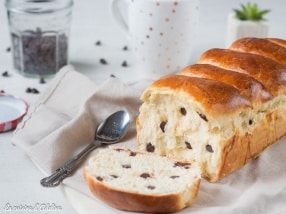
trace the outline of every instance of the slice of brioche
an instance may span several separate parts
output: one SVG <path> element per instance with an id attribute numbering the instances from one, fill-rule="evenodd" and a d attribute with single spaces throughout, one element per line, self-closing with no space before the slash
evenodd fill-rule
<path id="1" fill-rule="evenodd" d="M 158 156 L 154 154 L 119 148 L 107 148 L 102 150 L 90 159 L 89 163 L 84 170 L 84 176 L 92 193 L 99 199 L 112 207 L 122 210 L 138 212 L 169 213 L 178 211 L 192 204 L 197 196 L 200 180 L 200 172 L 199 168 L 192 164 L 185 162 Z"/>

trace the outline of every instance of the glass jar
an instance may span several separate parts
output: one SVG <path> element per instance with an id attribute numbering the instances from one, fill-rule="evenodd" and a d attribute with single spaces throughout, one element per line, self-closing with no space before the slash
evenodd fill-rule
<path id="1" fill-rule="evenodd" d="M 13 61 L 15 69 L 25 76 L 32 77 L 43 77 L 52 76 L 62 67 L 68 63 L 68 54 L 69 34 L 72 11 L 73 0 L 6 0 L 6 5 L 8 16 L 9 25 L 11 37 L 11 42 L 13 57 Z"/>

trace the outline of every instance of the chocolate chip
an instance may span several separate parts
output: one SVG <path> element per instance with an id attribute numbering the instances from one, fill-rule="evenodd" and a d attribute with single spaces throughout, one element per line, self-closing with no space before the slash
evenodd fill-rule
<path id="1" fill-rule="evenodd" d="M 149 185 L 148 184 L 147 188 L 152 190 L 155 189 L 155 186 Z"/>
<path id="2" fill-rule="evenodd" d="M 41 77 L 39 82 L 41 83 L 39 84 L 45 84 L 46 82 L 44 78 L 42 77 Z"/>
<path id="3" fill-rule="evenodd" d="M 206 116 L 205 115 L 198 112 L 197 111 L 198 114 L 204 121 L 208 122 L 208 120 Z"/>
<path id="4" fill-rule="evenodd" d="M 188 149 L 192 149 L 192 147 L 190 143 L 186 141 L 185 140 L 185 144 Z"/>
<path id="5" fill-rule="evenodd" d="M 139 176 L 145 179 L 151 177 L 149 173 L 143 173 Z"/>
<path id="6" fill-rule="evenodd" d="M 124 151 L 126 150 L 120 148 L 116 148 L 115 151 L 119 152 Z"/>
<path id="7" fill-rule="evenodd" d="M 212 146 L 208 144 L 207 146 L 206 144 L 206 150 L 211 153 L 213 153 L 214 152 Z"/>
<path id="8" fill-rule="evenodd" d="M 165 133 L 165 127 L 167 123 L 167 121 L 163 121 L 160 123 L 160 127 L 163 133 Z"/>
<path id="9" fill-rule="evenodd" d="M 111 74 L 110 77 L 114 78 L 117 77 L 113 74 Z"/>
<path id="10" fill-rule="evenodd" d="M 39 92 L 36 88 L 32 88 L 29 87 L 26 89 L 26 93 L 38 94 Z"/>
<path id="11" fill-rule="evenodd" d="M 115 178 L 119 178 L 118 177 L 117 175 L 111 175 L 111 177 Z"/>
<path id="12" fill-rule="evenodd" d="M 180 110 L 181 114 L 185 116 L 187 112 L 185 108 L 183 106 Z"/>
<path id="13" fill-rule="evenodd" d="M 96 179 L 99 181 L 103 181 L 103 178 L 99 176 L 96 176 Z"/>
<path id="14" fill-rule="evenodd" d="M 123 61 L 121 65 L 123 67 L 128 67 L 128 65 L 126 61 Z"/>
<path id="15" fill-rule="evenodd" d="M 10 52 L 11 51 L 11 47 L 7 47 L 6 50 L 6 52 Z"/>
<path id="16" fill-rule="evenodd" d="M 249 125 L 252 125 L 253 124 L 253 120 L 251 118 L 249 121 Z"/>
<path id="17" fill-rule="evenodd" d="M 122 165 L 122 168 L 127 168 L 125 169 L 131 168 L 131 165 L 130 164 L 129 164 Z"/>
<path id="18" fill-rule="evenodd" d="M 32 90 L 29 86 L 26 90 L 26 93 L 32 93 Z"/>
<path id="19" fill-rule="evenodd" d="M 4 71 L 2 74 L 3 77 L 9 77 L 10 76 L 8 71 Z"/>
<path id="20" fill-rule="evenodd" d="M 32 92 L 30 93 L 36 94 L 40 93 L 39 92 L 36 88 L 32 88 Z"/>
<path id="21" fill-rule="evenodd" d="M 135 152 L 130 152 L 130 156 L 134 156 L 133 157 L 137 155 L 137 153 Z"/>
<path id="22" fill-rule="evenodd" d="M 106 65 L 109 63 L 103 58 L 102 58 L 99 60 L 101 64 Z"/>
<path id="23" fill-rule="evenodd" d="M 190 168 L 191 164 L 186 162 L 176 162 L 173 167 L 184 167 L 186 169 Z"/>
<path id="24" fill-rule="evenodd" d="M 128 46 L 124 46 L 123 49 L 125 51 L 129 50 L 128 49 Z"/>
<path id="25" fill-rule="evenodd" d="M 179 178 L 181 176 L 179 176 L 173 175 L 175 176 L 170 176 L 171 179 Z"/>
<path id="26" fill-rule="evenodd" d="M 96 46 L 100 46 L 101 45 L 101 41 L 99 39 L 95 44 Z"/>
<path id="27" fill-rule="evenodd" d="M 146 146 L 146 150 L 149 152 L 154 152 L 155 150 L 155 146 L 153 145 L 149 142 Z"/>
<path id="28" fill-rule="evenodd" d="M 5 91 L 4 90 L 0 90 L 0 93 L 5 93 Z"/>

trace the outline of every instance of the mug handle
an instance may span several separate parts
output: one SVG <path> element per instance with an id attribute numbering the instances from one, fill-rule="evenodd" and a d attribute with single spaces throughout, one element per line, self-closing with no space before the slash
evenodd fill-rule
<path id="1" fill-rule="evenodd" d="M 122 30 L 128 35 L 128 25 L 121 12 L 119 5 L 122 2 L 124 2 L 124 0 L 110 0 L 109 2 L 109 6 L 110 12 L 112 16 L 112 17 Z"/>

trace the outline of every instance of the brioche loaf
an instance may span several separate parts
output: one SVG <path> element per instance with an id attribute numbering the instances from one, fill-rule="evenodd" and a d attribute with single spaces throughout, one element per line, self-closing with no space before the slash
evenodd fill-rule
<path id="1" fill-rule="evenodd" d="M 215 182 L 238 169 L 259 155 L 262 151 L 285 135 L 286 117 L 286 68 L 281 59 L 286 55 L 285 41 L 280 39 L 265 39 L 247 38 L 234 42 L 230 49 L 211 49 L 202 54 L 197 64 L 188 66 L 177 74 L 161 78 L 149 86 L 143 93 L 141 98 L 143 102 L 139 110 L 140 112 L 136 122 L 137 130 L 137 140 L 139 149 L 165 156 L 178 158 L 200 164 L 202 176 L 211 182 Z M 270 53 L 275 49 L 277 51 Z"/>
<path id="2" fill-rule="evenodd" d="M 115 208 L 130 211 L 161 213 L 172 213 L 192 204 L 196 197 L 200 181 L 200 172 L 199 168 L 187 162 L 178 161 L 174 159 L 168 159 L 165 157 L 160 157 L 153 154 L 135 151 L 119 148 L 107 148 L 102 150 L 90 159 L 89 163 L 84 170 L 84 176 L 91 190 L 97 198 Z"/>

